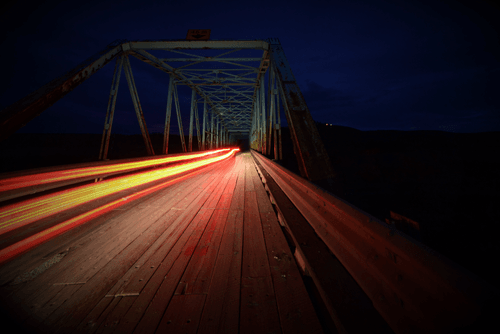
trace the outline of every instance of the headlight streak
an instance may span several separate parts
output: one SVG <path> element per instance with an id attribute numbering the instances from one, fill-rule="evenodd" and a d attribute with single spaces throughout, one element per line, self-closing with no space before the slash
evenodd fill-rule
<path id="1" fill-rule="evenodd" d="M 211 155 L 230 150 L 229 147 L 225 149 L 215 150 L 196 154 L 180 155 L 178 156 L 153 159 L 145 161 L 140 161 L 100 166 L 79 168 L 66 170 L 42 173 L 33 175 L 27 175 L 0 180 L 0 192 L 44 184 L 68 180 L 89 176 L 96 176 L 104 174 L 130 170 L 143 167 L 149 167 L 166 163 L 175 162 L 200 158 L 209 155 Z"/>
<path id="2" fill-rule="evenodd" d="M 120 191 L 175 175 L 223 160 L 235 154 L 240 149 L 233 149 L 224 155 L 197 161 L 151 171 L 144 172 L 137 174 L 124 176 L 106 181 L 86 185 L 62 191 L 36 198 L 13 204 L 0 209 L 0 235 L 17 228 L 88 202 Z"/>

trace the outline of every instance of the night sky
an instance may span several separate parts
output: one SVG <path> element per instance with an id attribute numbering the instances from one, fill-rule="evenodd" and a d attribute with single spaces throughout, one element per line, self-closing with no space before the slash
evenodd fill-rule
<path id="1" fill-rule="evenodd" d="M 211 40 L 279 38 L 314 119 L 320 122 L 351 127 L 361 130 L 438 130 L 463 133 L 493 131 L 500 131 L 500 55 L 498 19 L 500 10 L 493 2 L 475 1 L 302 1 L 92 1 L 67 1 L 14 2 L 2 7 L 0 17 L 2 73 L 0 83 L 0 110 L 68 71 L 117 39 L 139 40 L 184 39 L 188 29 L 211 29 Z M 114 65 L 113 61 L 19 131 L 26 133 L 102 133 Z M 168 81 L 166 74 L 130 56 L 135 80 L 149 132 L 163 132 Z M 122 75 L 112 133 L 136 134 L 140 132 L 124 75 Z M 179 90 L 183 119 L 188 117 L 190 92 Z"/>

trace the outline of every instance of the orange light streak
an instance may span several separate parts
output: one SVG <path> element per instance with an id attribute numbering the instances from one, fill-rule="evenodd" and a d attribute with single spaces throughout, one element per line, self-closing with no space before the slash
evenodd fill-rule
<path id="1" fill-rule="evenodd" d="M 102 182 L 89 184 L 43 196 L 7 206 L 0 209 L 0 235 L 14 229 L 34 222 L 52 215 L 88 202 L 117 192 L 172 176 L 226 159 L 235 154 L 240 149 L 234 149 L 223 155 L 206 159 L 151 171 L 142 172 L 137 174 L 124 176 Z"/>
<path id="2" fill-rule="evenodd" d="M 185 160 L 190 160 L 211 155 L 230 150 L 229 148 L 200 153 L 184 155 L 147 160 L 148 161 L 140 161 L 109 165 L 79 168 L 67 170 L 51 172 L 41 173 L 33 175 L 29 175 L 16 177 L 0 180 L 0 192 L 32 186 L 66 180 L 89 176 L 96 176 L 104 174 L 130 170 L 140 168 L 149 167 L 166 163 L 177 162 Z"/>
<path id="3" fill-rule="evenodd" d="M 163 188 L 187 178 L 198 172 L 195 171 L 188 174 L 141 191 L 133 194 L 125 198 L 119 199 L 79 215 L 38 233 L 0 250 L 0 265 L 19 255 L 20 255 L 37 246 L 48 241 L 53 238 L 67 231 L 121 206 L 127 203 L 138 199 Z"/>

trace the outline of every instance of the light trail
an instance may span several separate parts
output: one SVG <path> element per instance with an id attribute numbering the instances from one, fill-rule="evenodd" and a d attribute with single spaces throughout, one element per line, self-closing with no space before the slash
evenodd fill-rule
<path id="1" fill-rule="evenodd" d="M 225 149 L 222 149 L 199 153 L 154 159 L 149 160 L 114 164 L 110 165 L 88 167 L 42 173 L 9 178 L 8 179 L 0 180 L 0 192 L 44 184 L 91 176 L 98 176 L 104 174 L 130 170 L 140 168 L 149 167 L 166 163 L 176 162 L 201 158 L 210 155 L 216 154 L 230 150 L 229 147 Z"/>
<path id="2" fill-rule="evenodd" d="M 0 208 L 0 235 L 17 228 L 21 227 L 52 215 L 75 207 L 88 202 L 117 192 L 172 176 L 226 159 L 234 155 L 240 149 L 232 149 L 231 151 L 223 155 L 202 160 L 145 172 L 124 176 L 106 181 L 86 185 L 50 194 Z"/>
<path id="3" fill-rule="evenodd" d="M 136 200 L 149 194 L 188 178 L 198 172 L 196 171 L 190 173 L 135 193 L 125 198 L 119 199 L 89 211 L 72 218 L 26 238 L 5 248 L 0 250 L 0 265 L 19 255 L 20 255 L 39 245 L 48 241 L 51 239 L 93 219 L 108 212 L 134 200 Z"/>

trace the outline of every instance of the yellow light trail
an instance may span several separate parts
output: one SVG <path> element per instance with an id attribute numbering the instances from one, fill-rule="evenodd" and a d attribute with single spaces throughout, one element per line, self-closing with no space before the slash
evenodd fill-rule
<path id="1" fill-rule="evenodd" d="M 231 151 L 223 155 L 202 160 L 145 172 L 133 175 L 129 175 L 102 182 L 89 184 L 75 188 L 62 191 L 7 206 L 0 209 L 0 235 L 14 229 L 34 222 L 49 216 L 75 207 L 82 204 L 117 192 L 172 176 L 226 159 L 235 154 L 240 149 L 232 149 Z"/>
<path id="2" fill-rule="evenodd" d="M 197 170 L 190 173 L 162 183 L 160 184 L 134 193 L 125 198 L 116 200 L 84 213 L 30 236 L 5 248 L 0 250 L 0 265 L 28 251 L 49 240 L 97 217 L 121 206 L 127 203 L 138 199 L 159 190 L 188 178 L 197 173 Z"/>
<path id="3" fill-rule="evenodd" d="M 9 178 L 8 179 L 0 180 L 0 192 L 32 186 L 89 176 L 96 176 L 104 174 L 130 170 L 138 168 L 149 167 L 162 164 L 195 159 L 231 150 L 228 148 L 225 149 L 214 150 L 201 153 L 174 156 L 148 160 L 100 166 L 78 168 L 66 170 L 42 173 Z"/>

